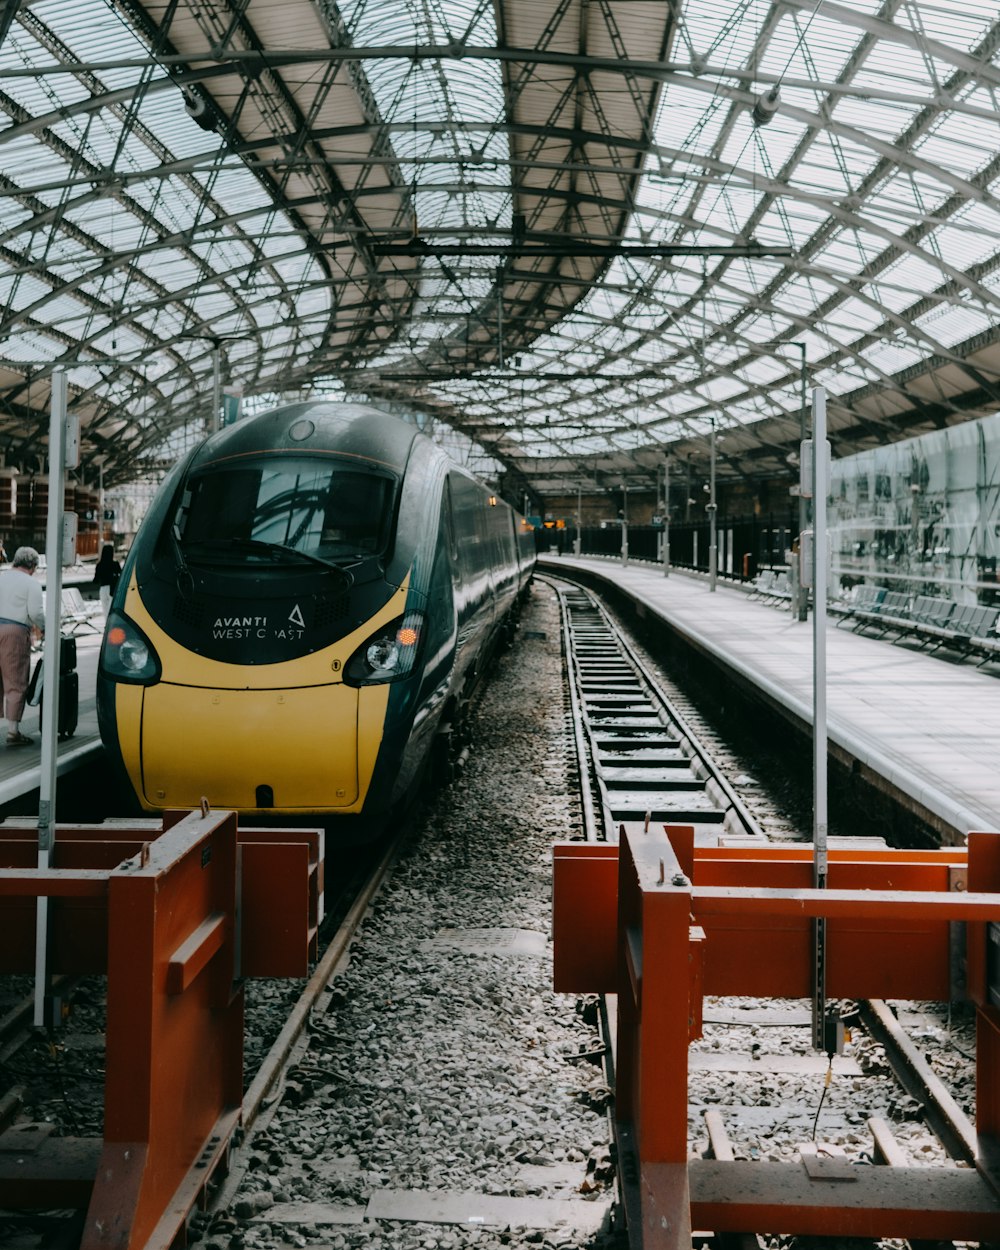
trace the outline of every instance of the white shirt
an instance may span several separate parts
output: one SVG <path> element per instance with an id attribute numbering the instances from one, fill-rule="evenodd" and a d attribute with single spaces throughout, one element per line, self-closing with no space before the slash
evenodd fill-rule
<path id="1" fill-rule="evenodd" d="M 13 568 L 0 575 L 0 617 L 7 620 L 43 628 L 45 623 L 44 596 L 41 584 L 28 572 L 19 568 Z"/>

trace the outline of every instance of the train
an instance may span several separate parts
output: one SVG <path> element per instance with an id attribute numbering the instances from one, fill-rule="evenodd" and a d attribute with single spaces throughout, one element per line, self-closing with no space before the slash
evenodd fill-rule
<path id="1" fill-rule="evenodd" d="M 307 815 L 346 834 L 376 832 L 415 789 L 429 767 L 453 759 L 472 695 L 492 654 L 510 638 L 535 565 L 534 535 L 524 518 L 410 423 L 366 405 L 317 400 L 276 408 L 214 433 L 170 469 L 130 549 L 107 619 L 98 665 L 97 700 L 101 738 L 118 773 L 147 812 L 209 805 L 259 817 Z"/>

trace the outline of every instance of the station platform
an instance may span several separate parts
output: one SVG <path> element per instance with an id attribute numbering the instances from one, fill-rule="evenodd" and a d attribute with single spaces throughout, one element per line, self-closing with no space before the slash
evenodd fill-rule
<path id="1" fill-rule="evenodd" d="M 74 736 L 58 742 L 57 757 L 57 773 L 61 776 L 81 766 L 103 749 L 98 730 L 96 703 L 96 676 L 101 637 L 97 629 L 77 633 L 77 671 L 79 678 L 79 712 L 78 725 Z M 25 708 L 22 731 L 34 739 L 33 745 L 7 750 L 0 735 L 0 809 L 37 790 L 40 783 L 41 749 L 39 731 L 39 708 Z M 32 654 L 32 668 L 36 663 L 39 653 Z"/>
<path id="2" fill-rule="evenodd" d="M 932 654 L 857 633 L 830 618 L 827 631 L 828 738 L 832 749 L 879 780 L 880 787 L 907 799 L 909 807 L 956 843 L 971 831 L 1000 831 L 1000 664 L 982 668 L 943 649 Z M 813 623 L 796 621 L 788 610 L 750 599 L 750 589 L 719 582 L 712 593 L 705 577 L 674 568 L 666 577 L 661 566 L 605 557 L 562 555 L 540 555 L 536 570 L 573 578 L 574 570 L 586 583 L 610 586 L 644 608 L 646 619 L 660 617 L 689 644 L 732 673 L 734 680 L 753 686 L 762 698 L 805 727 L 812 725 Z"/>

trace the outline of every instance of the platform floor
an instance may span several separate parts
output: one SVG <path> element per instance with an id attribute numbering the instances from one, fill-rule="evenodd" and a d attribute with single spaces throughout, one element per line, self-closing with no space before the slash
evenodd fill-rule
<path id="1" fill-rule="evenodd" d="M 61 775 L 84 762 L 102 749 L 98 731 L 95 694 L 97 663 L 102 633 L 89 628 L 76 634 L 80 700 L 78 726 L 74 736 L 58 743 L 58 771 Z M 36 790 L 39 786 L 41 750 L 39 732 L 39 708 L 27 708 L 22 723 L 22 730 L 34 739 L 34 745 L 7 750 L 0 733 L 0 807 Z M 32 655 L 33 667 L 38 655 Z"/>
<path id="2" fill-rule="evenodd" d="M 828 738 L 960 835 L 973 830 L 1000 831 L 1000 664 L 977 669 L 975 661 L 963 660 L 943 649 L 931 654 L 854 632 L 831 618 L 827 631 Z M 788 610 L 749 599 L 747 591 L 721 583 L 710 593 L 707 579 L 675 570 L 665 578 L 661 567 L 633 562 L 624 568 L 615 558 L 541 556 L 539 572 L 577 567 L 604 578 L 666 620 L 675 629 L 763 690 L 769 698 L 808 723 L 812 723 L 813 624 L 794 620 Z"/>

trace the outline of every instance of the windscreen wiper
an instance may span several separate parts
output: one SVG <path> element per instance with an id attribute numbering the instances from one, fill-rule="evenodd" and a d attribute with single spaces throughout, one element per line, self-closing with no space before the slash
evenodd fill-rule
<path id="1" fill-rule="evenodd" d="M 176 524 L 172 523 L 168 526 L 177 565 L 176 584 L 178 592 L 183 600 L 189 601 L 194 589 L 194 579 L 187 565 Z"/>
<path id="2" fill-rule="evenodd" d="M 355 583 L 352 570 L 359 562 L 346 566 L 302 550 L 276 542 L 258 539 L 233 537 L 228 539 L 218 539 L 200 540 L 197 545 L 203 545 L 235 548 L 250 551 L 256 551 L 276 557 L 314 564 L 337 573 L 346 580 L 348 589 Z"/>

